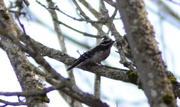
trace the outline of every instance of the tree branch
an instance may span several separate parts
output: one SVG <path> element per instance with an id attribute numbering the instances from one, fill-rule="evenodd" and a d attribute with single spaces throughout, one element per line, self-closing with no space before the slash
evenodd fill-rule
<path id="1" fill-rule="evenodd" d="M 158 48 L 157 43 L 154 38 L 154 32 L 152 27 L 147 19 L 146 15 L 147 15 L 144 5 L 144 3 L 142 0 L 138 0 L 134 1 L 128 0 L 124 1 L 116 0 L 118 4 L 119 13 L 120 13 L 125 29 L 127 33 L 127 38 L 136 66 L 137 66 L 138 74 L 142 84 L 142 87 L 149 101 L 151 107 L 159 107 L 162 105 L 170 106 L 172 107 L 176 107 L 176 103 L 173 92 L 172 91 L 172 86 L 169 80 L 166 75 L 166 68 L 161 56 L 161 53 Z M 168 98 L 172 99 L 169 101 L 165 100 Z"/>

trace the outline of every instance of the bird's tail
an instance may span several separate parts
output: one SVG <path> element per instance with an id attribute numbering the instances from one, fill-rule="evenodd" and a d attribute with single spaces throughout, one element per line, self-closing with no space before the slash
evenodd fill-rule
<path id="1" fill-rule="evenodd" d="M 74 64 L 70 66 L 67 70 L 68 71 L 72 69 L 82 62 L 83 61 L 77 60 Z"/>

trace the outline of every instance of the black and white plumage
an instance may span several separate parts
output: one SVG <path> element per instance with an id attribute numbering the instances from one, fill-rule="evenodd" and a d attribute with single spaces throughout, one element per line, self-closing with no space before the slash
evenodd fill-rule
<path id="1" fill-rule="evenodd" d="M 101 42 L 100 44 L 86 52 L 82 54 L 79 58 L 75 60 L 74 64 L 70 66 L 67 70 L 70 70 L 80 64 L 86 65 L 87 64 L 95 63 L 99 63 L 104 60 L 109 56 L 111 47 L 113 46 L 111 45 L 115 42 L 109 38 L 104 38 Z"/>

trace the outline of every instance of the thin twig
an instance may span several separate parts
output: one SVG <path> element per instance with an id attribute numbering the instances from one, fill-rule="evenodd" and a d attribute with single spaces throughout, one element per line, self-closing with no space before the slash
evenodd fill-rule
<path id="1" fill-rule="evenodd" d="M 82 34 L 85 36 L 87 36 L 97 38 L 102 38 L 105 36 L 100 36 L 91 34 L 84 32 L 83 32 L 72 27 L 66 24 L 61 21 L 60 22 L 57 18 L 53 17 L 53 19 L 55 22 L 60 24 L 72 30 Z M 36 1 L 36 2 L 46 9 L 55 9 L 59 11 L 65 15 L 75 20 L 82 21 L 84 21 L 94 23 L 102 23 L 99 21 L 92 21 L 88 19 L 89 20 L 85 19 L 84 20 L 75 18 L 69 15 L 68 15 L 62 11 L 56 6 L 55 7 L 51 7 L 47 8 L 47 7 L 37 0 Z"/>
<path id="2" fill-rule="evenodd" d="M 5 105 L 1 105 L 1 107 L 7 107 L 7 105 L 17 106 L 24 105 L 28 105 L 24 102 L 11 102 L 4 100 L 0 99 L 0 102 L 4 104 Z"/>
<path id="3" fill-rule="evenodd" d="M 90 20 L 90 19 L 84 12 L 76 1 L 77 0 L 73 0 L 74 3 L 77 8 L 77 10 L 79 10 L 81 15 L 85 18 L 85 19 Z M 100 35 L 104 36 L 108 36 L 107 35 L 102 29 L 99 25 L 98 23 L 91 23 L 91 25 L 95 27 L 98 31 L 99 33 L 100 31 Z"/>
<path id="4" fill-rule="evenodd" d="M 0 92 L 0 95 L 5 96 L 34 96 L 43 95 L 51 91 L 63 88 L 65 87 L 64 83 L 60 83 L 62 84 L 58 84 L 55 86 L 47 88 L 45 88 L 41 90 L 26 91 L 22 92 Z"/>
<path id="5" fill-rule="evenodd" d="M 103 38 L 104 36 L 93 35 L 85 32 L 83 32 L 72 27 L 58 20 L 54 19 L 55 22 L 56 20 L 56 22 L 65 26 L 70 29 L 82 34 L 85 36 L 87 36 L 97 38 Z"/>
<path id="6" fill-rule="evenodd" d="M 87 19 L 80 18 L 80 19 L 74 17 L 67 14 L 61 10 L 60 10 L 58 6 L 53 7 L 55 8 L 50 8 L 49 6 L 49 9 L 54 9 L 60 12 L 66 16 L 74 20 L 79 21 L 84 21 L 88 23 L 88 22 L 91 23 L 103 23 L 105 22 L 100 20 L 96 21 L 95 21 Z"/>

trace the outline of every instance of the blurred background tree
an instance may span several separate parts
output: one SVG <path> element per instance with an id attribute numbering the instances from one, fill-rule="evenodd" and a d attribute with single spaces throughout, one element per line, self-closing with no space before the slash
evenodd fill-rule
<path id="1" fill-rule="evenodd" d="M 0 70 L 2 89 L 0 90 L 2 97 L 0 97 L 1 106 L 39 106 L 59 107 L 59 105 L 64 106 L 77 106 L 75 107 L 87 106 L 98 107 L 105 106 L 141 107 L 150 106 L 155 107 L 159 104 L 165 104 L 175 106 L 174 94 L 178 99 L 179 95 L 179 84 L 176 79 L 179 77 L 177 64 L 180 63 L 178 59 L 180 51 L 175 47 L 179 45 L 180 22 L 179 11 L 178 11 L 180 3 L 174 0 L 162 0 L 130 1 L 122 1 L 102 0 L 98 1 L 88 0 L 48 0 L 44 1 L 32 0 L 2 0 L 0 10 L 1 23 L 0 38 L 1 56 Z M 79 66 L 72 71 L 66 71 L 66 67 L 71 65 L 74 60 L 73 57 L 78 58 L 80 54 L 97 45 L 104 35 L 108 36 L 116 41 L 107 60 L 103 62 L 104 67 L 99 65 L 89 66 Z M 163 67 L 160 71 L 151 72 L 154 79 L 152 79 L 153 86 L 148 87 L 149 81 L 148 73 L 150 65 L 151 59 L 154 54 L 148 57 L 146 53 L 153 41 L 154 37 L 158 41 L 161 52 L 154 47 L 151 49 L 157 51 L 157 55 L 161 60 L 161 53 L 165 62 L 166 63 L 155 61 L 157 63 L 161 63 Z M 133 41 L 137 42 L 140 44 L 147 43 L 147 50 L 143 50 L 144 56 L 140 54 L 136 56 L 135 48 L 139 49 L 138 45 L 136 46 Z M 164 92 L 161 97 L 159 94 L 156 98 L 152 98 L 148 89 L 156 89 L 152 92 Z M 148 68 L 136 58 L 143 59 L 142 62 L 149 64 Z M 169 82 L 173 83 L 173 90 L 169 89 Z M 148 43 L 144 40 L 148 37 L 152 38 Z M 148 75 L 143 75 L 142 69 L 148 70 L 143 72 Z M 154 81 L 162 80 L 162 82 L 156 83 Z M 146 11 L 149 13 L 146 20 Z M 138 40 L 141 36 L 144 41 Z M 166 86 L 158 86 L 163 83 Z M 142 8 L 138 11 L 135 10 L 139 8 Z M 168 72 L 171 71 L 175 76 Z M 162 73 L 161 77 L 157 74 Z M 119 6 L 118 1 L 122 3 Z M 156 42 L 151 45 L 157 45 Z M 144 23 L 140 23 L 143 19 Z M 150 21 L 151 25 L 149 24 L 148 20 Z M 132 42 L 132 35 L 134 38 Z M 156 68 L 152 66 L 153 70 Z M 175 92 L 173 95 L 171 91 Z M 179 101 L 176 102 L 178 106 Z M 147 27 L 149 29 L 143 29 Z M 144 34 L 139 36 L 138 34 Z M 142 49 L 144 45 L 141 45 Z M 147 57 L 149 60 L 145 60 Z M 124 6 L 127 8 L 122 8 Z M 153 33 L 154 29 L 155 35 Z"/>

